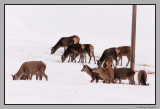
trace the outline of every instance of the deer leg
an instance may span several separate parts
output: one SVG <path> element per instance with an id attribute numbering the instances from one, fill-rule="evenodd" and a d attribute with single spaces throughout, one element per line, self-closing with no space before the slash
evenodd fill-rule
<path id="1" fill-rule="evenodd" d="M 72 61 L 73 63 L 74 59 L 76 64 L 75 53 L 72 53 L 71 58 L 71 63 Z"/>
<path id="2" fill-rule="evenodd" d="M 83 55 L 81 52 L 80 55 L 79 61 L 80 63 L 80 60 L 83 64 L 85 56 L 81 56 Z M 84 54 L 84 55 L 85 55 L 86 54 Z M 83 62 L 82 62 L 82 61 L 83 61 Z"/>
<path id="3" fill-rule="evenodd" d="M 131 77 L 129 79 L 129 84 L 134 85 L 135 83 L 134 79 L 135 78 Z"/>
<path id="4" fill-rule="evenodd" d="M 76 64 L 76 54 L 74 52 L 73 55 L 74 58 L 73 61 L 74 59 Z"/>
<path id="5" fill-rule="evenodd" d="M 36 76 L 36 80 L 38 80 L 39 75 L 37 73 Z"/>
<path id="6" fill-rule="evenodd" d="M 81 55 L 81 60 L 83 64 L 84 62 L 84 57 L 82 53 Z"/>
<path id="7" fill-rule="evenodd" d="M 40 80 L 42 80 L 42 76 L 39 74 L 38 73 L 39 79 Z"/>
<path id="8" fill-rule="evenodd" d="M 115 67 L 117 67 L 117 59 L 115 59 L 116 63 Z"/>
<path id="9" fill-rule="evenodd" d="M 44 73 L 39 74 L 43 77 L 45 77 L 46 81 L 48 81 L 48 76 Z"/>
<path id="10" fill-rule="evenodd" d="M 89 64 L 90 62 L 92 57 L 89 53 L 90 60 L 89 58 Z"/>
<path id="11" fill-rule="evenodd" d="M 28 77 L 31 81 L 32 79 L 32 75 L 33 74 L 29 73 Z"/>
<path id="12" fill-rule="evenodd" d="M 121 79 L 119 79 L 119 84 L 121 84 Z"/>
<path id="13" fill-rule="evenodd" d="M 128 56 L 127 55 L 128 61 L 128 62 L 126 66 L 127 67 L 130 61 L 130 57 Z"/>
<path id="14" fill-rule="evenodd" d="M 91 83 L 97 78 L 92 77 Z"/>
<path id="15" fill-rule="evenodd" d="M 96 83 L 98 83 L 99 79 L 100 78 L 96 78 Z"/>
<path id="16" fill-rule="evenodd" d="M 93 51 L 92 54 L 92 55 L 94 59 L 94 63 L 96 64 L 94 53 Z"/>
<path id="17" fill-rule="evenodd" d="M 122 56 L 120 57 L 121 59 L 121 67 L 122 65 Z"/>
<path id="18" fill-rule="evenodd" d="M 69 54 L 69 58 L 68 63 L 70 62 L 71 54 Z"/>
<path id="19" fill-rule="evenodd" d="M 81 54 L 78 62 L 79 64 L 81 59 Z"/>
<path id="20" fill-rule="evenodd" d="M 86 53 L 84 53 L 85 59 L 85 63 L 87 63 L 86 60 Z"/>

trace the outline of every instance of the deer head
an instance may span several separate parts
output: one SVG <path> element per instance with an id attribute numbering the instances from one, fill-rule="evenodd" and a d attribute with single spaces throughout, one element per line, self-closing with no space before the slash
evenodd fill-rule
<path id="1" fill-rule="evenodd" d="M 85 65 L 84 65 L 81 71 L 82 72 L 87 70 L 87 66 Z"/>
<path id="2" fill-rule="evenodd" d="M 51 53 L 49 54 L 54 54 L 55 52 L 55 51 L 54 47 L 51 47 Z"/>

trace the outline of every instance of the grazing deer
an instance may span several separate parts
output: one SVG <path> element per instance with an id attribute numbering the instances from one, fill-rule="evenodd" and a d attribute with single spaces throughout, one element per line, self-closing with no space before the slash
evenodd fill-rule
<path id="1" fill-rule="evenodd" d="M 86 72 L 89 76 L 90 74 L 91 79 L 92 77 L 91 84 L 95 79 L 97 84 L 99 80 L 103 80 L 100 76 L 99 74 L 95 73 L 92 72 L 93 69 L 86 65 L 84 65 L 81 71 L 82 72 Z"/>
<path id="2" fill-rule="evenodd" d="M 121 80 L 125 80 L 128 79 L 129 80 L 129 84 L 133 84 L 131 85 L 135 84 L 134 78 L 135 72 L 132 68 L 114 68 L 114 79 L 117 80 L 118 79 L 119 80 L 119 84 L 121 84 Z"/>
<path id="3" fill-rule="evenodd" d="M 127 67 L 130 61 L 131 47 L 129 46 L 120 46 L 122 47 L 117 47 L 117 48 L 119 51 L 120 49 L 118 64 L 121 59 L 121 67 L 122 65 L 122 56 L 127 56 L 128 60 L 128 64 L 127 62 L 126 67 Z"/>
<path id="4" fill-rule="evenodd" d="M 114 76 L 114 71 L 112 67 L 108 67 L 105 69 L 104 70 L 101 66 L 100 68 L 95 68 L 92 70 L 94 73 L 98 73 L 99 74 L 102 79 L 103 77 L 104 83 L 109 83 L 113 82 Z"/>
<path id="5" fill-rule="evenodd" d="M 89 63 L 90 63 L 92 56 L 94 59 L 94 63 L 96 64 L 95 60 L 94 51 L 94 46 L 91 44 L 81 44 L 82 50 L 83 55 L 84 53 L 85 61 L 86 64 L 86 53 L 89 55 L 90 59 L 89 58 Z M 71 54 L 71 62 L 73 62 L 73 60 L 77 61 L 74 59 L 80 54 Z M 80 63 L 80 58 L 79 61 Z M 74 56 L 75 58 L 73 58 Z"/>
<path id="6" fill-rule="evenodd" d="M 63 63 L 69 55 L 69 58 L 70 58 L 70 56 L 72 53 L 77 53 L 77 54 L 80 54 L 80 59 L 82 60 L 82 63 L 83 63 L 83 59 L 84 59 L 84 57 L 82 53 L 82 48 L 81 48 L 81 44 L 73 44 L 68 46 L 67 50 L 64 52 L 64 54 L 62 55 L 61 59 Z M 75 58 L 75 57 L 74 58 Z M 70 59 L 69 59 L 70 60 Z"/>
<path id="7" fill-rule="evenodd" d="M 116 67 L 117 65 L 117 61 L 118 63 L 117 58 L 118 56 L 120 51 L 116 48 L 114 47 L 115 48 L 111 48 L 104 50 L 104 51 L 101 57 L 100 58 L 97 62 L 98 67 L 100 67 L 102 63 L 106 60 L 111 59 L 116 61 Z"/>
<path id="8" fill-rule="evenodd" d="M 150 85 L 146 83 L 147 79 L 147 74 L 144 70 L 140 70 L 138 74 L 138 84 L 141 85 L 148 85 L 146 86 Z"/>
<path id="9" fill-rule="evenodd" d="M 48 81 L 48 77 L 45 73 L 46 65 L 44 62 L 40 61 L 27 61 L 29 62 L 24 62 L 21 66 L 18 72 L 14 75 L 12 75 L 13 79 L 13 80 L 17 80 L 25 78 L 22 76 L 26 76 L 26 78 L 32 80 L 32 76 L 35 75 L 39 75 L 46 78 L 47 82 Z"/>
<path id="10" fill-rule="evenodd" d="M 72 35 L 74 36 L 67 37 L 63 37 L 59 40 L 55 46 L 51 48 L 51 54 L 54 54 L 58 48 L 59 49 L 60 47 L 64 47 L 64 52 L 66 50 L 66 46 L 67 47 L 70 45 L 74 44 L 78 44 L 80 40 L 80 38 L 76 35 Z"/>

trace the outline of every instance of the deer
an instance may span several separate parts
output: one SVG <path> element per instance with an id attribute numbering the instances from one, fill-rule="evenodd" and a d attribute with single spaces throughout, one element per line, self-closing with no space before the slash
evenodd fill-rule
<path id="1" fill-rule="evenodd" d="M 89 65 L 84 65 L 81 71 L 81 72 L 85 72 L 89 75 L 91 76 L 89 77 L 93 78 L 91 80 L 91 84 L 95 79 L 97 84 L 99 80 L 103 80 L 100 76 L 99 74 L 95 73 L 92 72 L 93 69 L 88 66 Z"/>
<path id="2" fill-rule="evenodd" d="M 94 63 L 96 64 L 95 60 L 94 51 L 94 46 L 91 44 L 81 44 L 82 50 L 83 55 L 84 53 L 85 62 L 86 64 L 86 54 L 88 54 L 90 58 L 89 60 L 89 64 L 90 63 L 92 56 L 94 59 Z M 71 61 L 72 63 L 74 59 L 75 61 L 76 62 L 75 58 L 72 57 L 76 57 L 80 54 L 71 54 Z M 77 62 L 80 62 L 80 58 L 79 61 Z"/>
<path id="3" fill-rule="evenodd" d="M 70 58 L 70 56 L 72 53 L 77 53 L 77 54 L 80 54 L 80 59 L 81 59 L 81 61 L 83 63 L 84 57 L 82 53 L 82 47 L 81 47 L 81 44 L 73 44 L 68 46 L 67 50 L 64 52 L 64 54 L 61 56 L 61 59 L 63 63 L 69 55 L 69 58 Z M 75 58 L 75 57 L 74 58 Z M 70 60 L 70 59 L 69 59 Z M 69 62 L 69 61 L 68 62 Z"/>
<path id="4" fill-rule="evenodd" d="M 80 42 L 80 38 L 76 35 L 72 35 L 74 36 L 67 37 L 63 37 L 58 41 L 54 47 L 51 47 L 51 54 L 54 54 L 57 50 L 58 49 L 61 47 L 64 47 L 64 53 L 66 49 L 66 47 L 68 47 L 70 45 L 74 44 L 78 44 Z"/>
<path id="5" fill-rule="evenodd" d="M 127 80 L 128 79 L 129 80 L 129 84 L 134 85 L 135 83 L 134 79 L 135 71 L 131 68 L 114 68 L 114 80 L 119 80 L 119 84 L 121 84 L 121 80 Z"/>
<path id="6" fill-rule="evenodd" d="M 114 47 L 112 48 L 111 48 L 104 50 L 103 54 L 102 55 L 98 61 L 97 62 L 98 67 L 100 67 L 105 60 L 111 59 L 116 61 L 116 67 L 118 62 L 117 59 L 117 58 L 119 54 L 120 50 Z"/>
<path id="7" fill-rule="evenodd" d="M 97 73 L 99 74 L 102 79 L 103 77 L 104 82 L 103 80 L 103 83 L 109 83 L 113 82 L 114 76 L 114 71 L 112 67 L 108 67 L 104 69 L 105 68 L 99 67 L 101 68 L 94 68 L 92 71 L 92 72 Z"/>
<path id="8" fill-rule="evenodd" d="M 35 75 L 39 75 L 43 77 L 45 77 L 46 81 L 48 81 L 48 77 L 45 73 L 46 65 L 44 62 L 40 61 L 27 61 L 29 62 L 24 62 L 21 66 L 17 73 L 15 75 L 11 75 L 13 78 L 13 80 L 17 80 L 21 79 L 21 81 L 24 77 L 22 76 L 24 76 L 28 79 L 32 80 L 32 76 Z"/>
<path id="9" fill-rule="evenodd" d="M 123 56 L 127 56 L 128 62 L 126 65 L 126 67 L 127 67 L 130 61 L 131 47 L 129 46 L 120 46 L 122 47 L 117 47 L 117 48 L 120 52 L 118 57 L 119 57 L 118 63 L 119 63 L 121 59 L 121 67 L 122 65 L 122 58 Z"/>
<path id="10" fill-rule="evenodd" d="M 144 70 L 140 70 L 138 74 L 138 84 L 141 85 L 148 85 L 146 86 L 150 85 L 146 83 L 147 79 L 147 74 Z"/>

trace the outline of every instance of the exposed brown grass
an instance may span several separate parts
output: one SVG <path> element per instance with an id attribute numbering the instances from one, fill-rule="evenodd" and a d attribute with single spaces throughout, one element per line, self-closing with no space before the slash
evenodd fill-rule
<path id="1" fill-rule="evenodd" d="M 101 58 L 99 56 L 95 56 L 95 58 Z"/>
<path id="2" fill-rule="evenodd" d="M 138 65 L 140 66 L 151 67 L 151 65 L 143 64 Z"/>
<path id="3" fill-rule="evenodd" d="M 155 74 L 155 72 L 149 72 L 146 74 Z"/>

